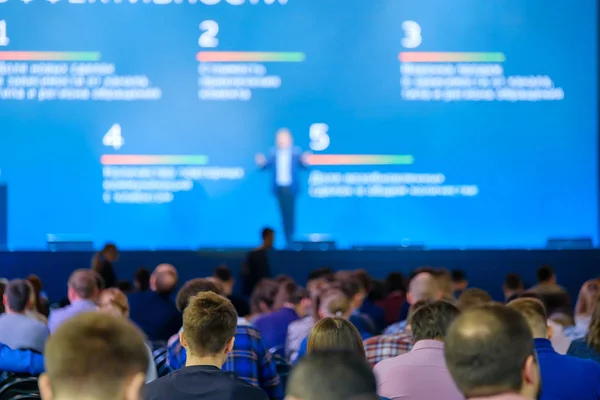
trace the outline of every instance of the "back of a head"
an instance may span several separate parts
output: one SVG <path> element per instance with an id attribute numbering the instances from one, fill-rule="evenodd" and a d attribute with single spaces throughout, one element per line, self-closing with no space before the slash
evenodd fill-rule
<path id="1" fill-rule="evenodd" d="M 451 276 L 452 282 L 457 283 L 458 283 L 462 282 L 466 280 L 466 274 L 463 270 L 457 269 L 456 269 L 452 271 Z"/>
<path id="2" fill-rule="evenodd" d="M 510 273 L 506 275 L 504 282 L 504 289 L 506 290 L 515 291 L 522 290 L 523 288 L 523 284 L 519 275 L 515 273 Z"/>
<path id="3" fill-rule="evenodd" d="M 370 293 L 373 287 L 373 280 L 366 270 L 364 269 L 360 269 L 352 272 L 355 277 L 361 282 L 361 285 L 366 293 Z"/>
<path id="4" fill-rule="evenodd" d="M 272 310 L 274 306 L 276 297 L 279 290 L 279 284 L 273 280 L 265 278 L 260 280 L 258 284 L 254 288 L 251 295 L 250 300 L 252 311 L 252 313 L 259 313 Z"/>
<path id="5" fill-rule="evenodd" d="M 485 291 L 481 289 L 475 288 L 469 288 L 464 291 L 458 298 L 458 304 L 459 308 L 463 311 L 489 303 L 493 301 L 492 297 Z"/>
<path id="6" fill-rule="evenodd" d="M 427 272 L 423 272 L 414 276 L 409 283 L 409 295 L 411 303 L 414 304 L 422 300 L 436 300 L 439 296 L 440 290 L 436 278 L 431 274 Z"/>
<path id="7" fill-rule="evenodd" d="M 174 290 L 177 284 L 178 280 L 178 275 L 175 267 L 169 264 L 159 264 L 155 269 L 151 275 L 150 280 L 150 285 L 152 290 L 159 294 L 163 295 L 167 295 L 171 294 Z"/>
<path id="8" fill-rule="evenodd" d="M 328 267 L 323 267 L 317 269 L 310 272 L 307 279 L 309 282 L 314 280 L 319 279 L 333 280 L 334 276 L 334 273 L 332 269 Z"/>
<path id="9" fill-rule="evenodd" d="M 183 312 L 188 305 L 191 298 L 201 293 L 206 292 L 212 292 L 220 295 L 222 294 L 218 286 L 214 283 L 207 279 L 201 278 L 198 278 L 187 281 L 179 291 L 176 298 L 176 306 L 179 311 Z"/>
<path id="10" fill-rule="evenodd" d="M 32 288 L 29 283 L 25 280 L 18 279 L 9 282 L 5 289 L 6 305 L 12 311 L 17 313 L 21 313 L 26 311 L 31 298 L 32 292 Z"/>
<path id="11" fill-rule="evenodd" d="M 552 279 L 555 275 L 553 267 L 550 265 L 542 265 L 537 271 L 537 277 L 538 283 L 545 283 L 551 281 Z"/>
<path id="12" fill-rule="evenodd" d="M 345 293 L 349 298 L 352 298 L 364 290 L 363 284 L 354 272 L 348 271 L 339 271 L 335 276 L 335 281 L 333 284 L 333 286 Z"/>
<path id="13" fill-rule="evenodd" d="M 189 303 L 183 313 L 183 333 L 191 355 L 198 357 L 214 356 L 221 353 L 227 344 L 234 336 L 237 325 L 237 314 L 233 305 L 227 298 L 211 292 L 203 292 L 189 299 Z"/>
<path id="14" fill-rule="evenodd" d="M 350 352 L 330 351 L 317 351 L 303 357 L 292 371 L 287 387 L 287 395 L 290 400 L 377 400 L 377 385 L 375 377 L 370 366 L 363 357 Z"/>
<path id="15" fill-rule="evenodd" d="M 329 317 L 318 322 L 312 329 L 308 337 L 307 352 L 309 354 L 315 351 L 333 350 L 353 352 L 365 358 L 365 353 L 362 339 L 360 333 L 354 325 L 346 319 L 334 317 Z"/>
<path id="16" fill-rule="evenodd" d="M 120 290 L 116 288 L 108 288 L 101 292 L 98 300 L 98 304 L 99 308 L 103 311 L 109 312 L 115 315 L 128 316 L 130 309 L 128 300 L 126 295 Z"/>
<path id="17" fill-rule="evenodd" d="M 327 316 L 334 317 L 347 317 L 351 310 L 351 304 L 350 299 L 347 294 L 336 288 L 330 288 L 321 294 L 317 302 L 318 314 L 327 317 Z"/>
<path id="18" fill-rule="evenodd" d="M 533 337 L 530 329 L 524 318 L 517 312 L 505 306 L 491 303 L 478 308 L 468 310 L 461 314 L 451 325 L 446 336 L 445 345 L 445 355 L 448 368 L 455 382 L 461 391 L 467 398 L 476 397 L 485 397 L 520 391 L 523 385 L 523 370 L 526 360 L 535 353 Z"/>
<path id="19" fill-rule="evenodd" d="M 598 299 L 594 307 L 594 310 L 591 319 L 588 333 L 586 339 L 588 345 L 598 353 L 600 353 L 600 299 Z"/>
<path id="20" fill-rule="evenodd" d="M 142 332 L 126 319 L 98 312 L 80 314 L 64 322 L 49 339 L 45 348 L 45 360 L 46 374 L 39 379 L 43 398 L 65 399 L 86 398 L 109 400 L 122 398 L 125 385 L 141 391 L 149 361 L 147 350 Z"/>
<path id="21" fill-rule="evenodd" d="M 150 278 L 151 274 L 149 270 L 143 267 L 141 267 L 136 270 L 134 278 L 134 282 L 137 290 L 140 291 L 147 291 L 150 287 Z"/>
<path id="22" fill-rule="evenodd" d="M 434 271 L 433 275 L 436 281 L 438 290 L 440 291 L 443 298 L 450 300 L 454 299 L 454 290 L 451 272 L 445 268 L 441 268 Z"/>
<path id="23" fill-rule="evenodd" d="M 411 314 L 410 324 L 414 342 L 422 340 L 439 340 L 443 341 L 451 324 L 460 314 L 460 309 L 448 301 L 441 300 L 431 302 L 419 303 L 415 309 Z"/>
<path id="24" fill-rule="evenodd" d="M 396 272 L 391 272 L 386 278 L 385 283 L 386 293 L 401 292 L 406 292 L 406 280 L 403 274 Z"/>
<path id="25" fill-rule="evenodd" d="M 546 338 L 548 334 L 547 320 L 548 318 L 544 304 L 539 299 L 522 297 L 512 301 L 507 304 L 508 307 L 516 311 L 524 317 L 528 324 L 535 338 Z"/>
<path id="26" fill-rule="evenodd" d="M 222 282 L 230 282 L 233 278 L 233 276 L 230 269 L 225 265 L 220 265 L 213 271 L 213 276 Z"/>
<path id="27" fill-rule="evenodd" d="M 582 286 L 579 293 L 578 298 L 575 309 L 575 315 L 590 315 L 593 313 L 595 305 L 600 297 L 600 280 L 596 279 L 586 281 Z"/>
<path id="28" fill-rule="evenodd" d="M 273 244 L 274 238 L 274 231 L 272 228 L 266 227 L 264 228 L 263 228 L 261 232 L 261 236 L 263 243 L 263 245 L 271 246 Z"/>
<path id="29" fill-rule="evenodd" d="M 87 269 L 80 269 L 73 272 L 70 277 L 68 283 L 68 287 L 74 291 L 80 299 L 93 299 L 96 295 L 99 289 L 99 284 L 100 280 L 98 275 L 95 271 Z"/>
<path id="30" fill-rule="evenodd" d="M 275 296 L 274 308 L 277 309 L 287 305 L 295 306 L 299 304 L 304 299 L 308 297 L 308 292 L 304 289 L 292 281 L 287 281 L 280 284 L 276 297 Z"/>

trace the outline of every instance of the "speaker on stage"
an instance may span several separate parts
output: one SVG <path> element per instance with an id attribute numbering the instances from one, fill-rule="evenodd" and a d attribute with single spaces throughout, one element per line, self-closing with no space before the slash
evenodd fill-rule
<path id="1" fill-rule="evenodd" d="M 546 245 L 546 249 L 553 250 L 578 250 L 591 249 L 594 247 L 592 238 L 588 237 L 584 237 L 580 238 L 548 238 Z"/>

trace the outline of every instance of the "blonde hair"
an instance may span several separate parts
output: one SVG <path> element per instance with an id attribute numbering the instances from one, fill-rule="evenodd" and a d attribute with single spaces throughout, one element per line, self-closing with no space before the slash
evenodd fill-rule
<path id="1" fill-rule="evenodd" d="M 129 315 L 129 309 L 130 311 L 128 300 L 124 293 L 118 289 L 114 288 L 110 288 L 102 291 L 99 297 L 98 303 L 100 310 L 107 311 L 114 314 L 126 317 L 130 316 Z"/>
<path id="2" fill-rule="evenodd" d="M 354 352 L 366 358 L 362 338 L 356 327 L 352 323 L 345 319 L 341 318 L 332 318 L 328 317 L 320 321 L 314 326 L 309 335 L 307 345 L 307 355 L 314 351 L 331 350 L 349 351 Z"/>
<path id="3" fill-rule="evenodd" d="M 575 309 L 575 315 L 591 315 L 594 311 L 595 306 L 597 302 L 600 297 L 600 279 L 594 279 L 588 281 L 583 284 L 579 292 L 578 298 Z"/>
<path id="4" fill-rule="evenodd" d="M 319 314 L 325 314 L 325 317 L 339 317 L 343 318 L 348 317 L 348 315 L 351 310 L 351 299 L 344 293 L 340 290 L 336 289 L 329 289 L 320 296 L 319 309 Z"/>

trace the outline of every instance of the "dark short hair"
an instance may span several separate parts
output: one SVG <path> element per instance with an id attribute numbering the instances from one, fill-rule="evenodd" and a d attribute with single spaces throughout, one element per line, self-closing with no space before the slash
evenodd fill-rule
<path id="1" fill-rule="evenodd" d="M 142 332 L 127 319 L 100 312 L 90 312 L 77 315 L 60 325 L 56 332 L 51 335 L 46 345 L 44 354 L 46 371 L 55 396 L 64 398 L 88 395 L 92 398 L 116 399 L 123 384 L 135 374 L 146 372 L 150 360 Z"/>
<path id="2" fill-rule="evenodd" d="M 215 355 L 221 352 L 225 346 L 234 336 L 237 325 L 237 314 L 233 305 L 228 299 L 213 292 L 203 292 L 189 299 L 189 303 L 183 313 L 183 332 L 191 353 L 199 357 Z"/>
<path id="3" fill-rule="evenodd" d="M 515 273 L 510 273 L 506 275 L 504 283 L 504 287 L 509 290 L 519 290 L 523 288 L 523 284 L 521 279 L 519 275 Z"/>
<path id="4" fill-rule="evenodd" d="M 264 227 L 261 232 L 261 236 L 263 240 L 268 238 L 270 236 L 274 234 L 274 230 L 273 229 L 269 227 Z"/>
<path id="5" fill-rule="evenodd" d="M 466 274 L 463 270 L 459 269 L 456 269 L 452 271 L 451 276 L 453 282 L 460 282 L 466 280 L 467 275 Z"/>
<path id="6" fill-rule="evenodd" d="M 100 289 L 99 283 L 103 281 L 98 274 L 94 271 L 90 269 L 78 269 L 72 273 L 70 277 L 68 282 L 68 286 L 76 292 L 78 296 L 84 299 L 89 299 L 93 297 L 96 291 Z"/>
<path id="7" fill-rule="evenodd" d="M 278 283 L 271 279 L 263 278 L 258 283 L 254 288 L 251 295 L 250 300 L 252 310 L 257 313 L 261 302 L 263 303 L 269 308 L 273 308 L 275 301 L 279 288 Z"/>
<path id="8" fill-rule="evenodd" d="M 392 272 L 387 276 L 385 280 L 385 284 L 386 292 L 390 293 L 398 291 L 401 292 L 406 292 L 407 286 L 406 279 L 402 273 L 398 272 Z"/>
<path id="9" fill-rule="evenodd" d="M 493 301 L 492 297 L 485 291 L 481 289 L 477 288 L 469 288 L 464 291 L 458 298 L 458 306 L 462 311 L 482 305 Z"/>
<path id="10" fill-rule="evenodd" d="M 332 269 L 328 267 L 324 267 L 316 269 L 310 272 L 308 276 L 308 281 L 324 278 L 329 280 L 333 280 L 334 273 Z"/>
<path id="11" fill-rule="evenodd" d="M 451 325 L 446 336 L 445 345 L 445 356 L 448 368 L 457 386 L 467 398 L 491 396 L 513 391 L 518 392 L 522 386 L 522 371 L 528 357 L 535 354 L 533 335 L 527 322 L 518 312 L 503 305 L 491 303 L 486 305 L 466 311 L 459 316 Z"/>
<path id="12" fill-rule="evenodd" d="M 134 278 L 134 282 L 136 282 L 140 291 L 145 291 L 149 289 L 150 287 L 150 278 L 151 274 L 149 270 L 143 267 L 140 267 L 136 270 Z"/>
<path id="13" fill-rule="evenodd" d="M 218 265 L 220 266 L 216 267 L 213 273 L 213 276 L 222 282 L 229 282 L 232 278 L 233 280 L 233 276 L 230 269 L 229 269 L 227 265 Z"/>
<path id="14" fill-rule="evenodd" d="M 444 339 L 450 325 L 459 314 L 460 316 L 460 310 L 453 304 L 447 301 L 441 300 L 439 301 L 427 302 L 422 305 L 416 307 L 410 318 L 410 324 L 414 342 L 421 340 L 427 340 Z"/>
<path id="15" fill-rule="evenodd" d="M 13 311 L 19 313 L 25 311 L 30 298 L 32 292 L 32 288 L 29 283 L 25 280 L 18 279 L 10 281 L 5 290 L 5 294 L 7 299 L 8 307 Z"/>
<path id="16" fill-rule="evenodd" d="M 286 303 L 290 303 L 294 305 L 298 305 L 304 299 L 310 298 L 308 292 L 303 288 L 299 286 L 293 281 L 285 281 L 279 285 L 279 288 L 276 295 L 274 303 L 275 308 L 279 308 L 283 307 Z"/>
<path id="17" fill-rule="evenodd" d="M 201 293 L 206 292 L 212 292 L 218 294 L 222 294 L 218 286 L 214 283 L 207 279 L 201 278 L 197 278 L 186 282 L 183 286 L 179 291 L 176 298 L 176 306 L 179 311 L 183 312 L 188 305 L 191 298 Z"/>
<path id="18" fill-rule="evenodd" d="M 348 298 L 352 298 L 363 290 L 365 289 L 360 279 L 353 272 L 347 271 L 339 271 L 335 276 L 335 280 L 332 286 L 338 289 L 345 293 Z"/>
<path id="19" fill-rule="evenodd" d="M 539 283 L 545 282 L 551 279 L 555 274 L 553 267 L 547 264 L 542 266 L 537 270 L 537 279 Z"/>
<path id="20" fill-rule="evenodd" d="M 287 395 L 296 397 L 305 400 L 318 400 L 322 399 L 333 400 L 341 400 L 362 399 L 366 400 L 377 399 L 377 382 L 370 366 L 363 357 L 352 352 L 334 351 L 316 351 L 302 358 L 292 371 L 287 388 Z"/>

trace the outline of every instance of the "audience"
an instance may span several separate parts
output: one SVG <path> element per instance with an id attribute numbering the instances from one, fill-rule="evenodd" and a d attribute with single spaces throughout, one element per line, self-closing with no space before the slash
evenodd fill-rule
<path id="1" fill-rule="evenodd" d="M 469 288 L 462 292 L 460 296 L 457 301 L 459 307 L 461 311 L 465 311 L 469 309 L 473 308 L 489 303 L 493 301 L 492 297 L 485 291 L 477 288 Z"/>
<path id="2" fill-rule="evenodd" d="M 571 300 L 566 290 L 557 284 L 557 278 L 552 267 L 549 265 L 544 265 L 538 269 L 537 274 L 538 284 L 530 289 L 529 291 L 540 296 L 540 297 L 546 308 L 548 315 L 551 315 L 555 310 L 563 308 L 571 308 Z"/>
<path id="3" fill-rule="evenodd" d="M 356 353 L 365 359 L 364 345 L 360 333 L 352 323 L 345 319 L 337 317 L 327 317 L 318 322 L 311 331 L 308 337 L 307 344 L 307 354 L 317 351 L 332 350 L 346 351 Z"/>
<path id="4" fill-rule="evenodd" d="M 507 303 L 514 299 L 518 297 L 522 294 L 524 290 L 524 286 L 519 275 L 515 273 L 510 273 L 506 275 L 504 283 L 502 288 L 503 290 L 505 302 Z"/>
<path id="5" fill-rule="evenodd" d="M 537 400 L 540 393 L 540 373 L 536 358 L 532 333 L 527 323 L 519 313 L 504 306 L 495 304 L 488 304 L 481 307 L 465 311 L 451 325 L 446 335 L 445 344 L 445 357 L 447 366 L 454 381 L 467 400 Z"/>
<path id="6" fill-rule="evenodd" d="M 92 259 L 92 268 L 102 279 L 105 288 L 116 287 L 118 279 L 112 264 L 118 260 L 119 254 L 117 247 L 113 244 L 106 244 L 101 251 L 95 253 Z"/>
<path id="7" fill-rule="evenodd" d="M 552 335 L 552 330 L 548 328 L 546 311 L 542 302 L 533 298 L 519 298 L 509 303 L 508 307 L 520 313 L 527 322 L 532 332 L 540 369 L 542 382 L 542 393 L 541 400 L 569 399 L 578 400 L 595 399 L 600 398 L 600 364 L 590 360 L 586 360 L 559 354 L 554 350 L 549 339 Z"/>
<path id="8" fill-rule="evenodd" d="M 250 298 L 251 315 L 246 318 L 248 321 L 252 322 L 257 318 L 264 314 L 271 313 L 274 309 L 275 299 L 279 289 L 279 284 L 274 280 L 265 278 L 258 283 L 254 289 Z"/>
<path id="9" fill-rule="evenodd" d="M 39 378 L 39 386 L 42 400 L 71 400 L 75 399 L 96 400 L 139 400 L 149 360 L 142 333 L 125 319 L 98 312 L 91 312 L 78 315 L 63 323 L 49 339 L 46 348 L 45 355 L 46 373 Z"/>
<path id="10" fill-rule="evenodd" d="M 125 294 L 116 288 L 109 288 L 102 291 L 99 297 L 98 304 L 99 310 L 110 314 L 128 319 L 129 317 L 129 305 L 128 300 Z M 151 382 L 157 378 L 157 370 L 156 365 L 153 359 L 152 350 L 150 346 L 146 344 L 149 360 L 148 368 L 146 372 L 146 383 Z"/>
<path id="11" fill-rule="evenodd" d="M 235 400 L 239 399 L 250 400 L 268 400 L 267 394 L 261 389 L 250 384 L 239 378 L 236 374 L 221 370 L 228 356 L 233 349 L 238 316 L 233 306 L 229 300 L 217 294 L 210 292 L 203 292 L 191 298 L 183 313 L 183 330 L 180 334 L 181 345 L 186 349 L 187 357 L 185 367 L 156 380 L 146 386 L 144 398 L 150 400 L 154 399 L 177 400 L 196 399 L 211 400 Z"/>
<path id="12" fill-rule="evenodd" d="M 150 278 L 151 274 L 149 270 L 143 267 L 139 267 L 136 271 L 134 277 L 134 291 L 138 292 L 142 292 L 146 291 L 150 289 Z"/>
<path id="13" fill-rule="evenodd" d="M 0 279 L 0 296 L 3 297 L 6 287 L 8 284 L 8 280 L 4 279 Z M 4 302 L 0 302 L 0 314 L 3 314 L 5 311 L 3 303 Z"/>
<path id="14" fill-rule="evenodd" d="M 379 334 L 387 325 L 385 321 L 385 312 L 383 307 L 382 307 L 385 296 L 383 283 L 372 279 L 366 270 L 361 269 L 354 272 L 355 277 L 358 279 L 364 291 L 365 295 L 358 310 L 358 314 L 364 316 L 374 327 L 372 334 Z"/>
<path id="15" fill-rule="evenodd" d="M 406 299 L 406 281 L 404 276 L 398 272 L 392 272 L 386 277 L 384 285 L 385 285 L 386 297 L 383 303 L 386 325 L 390 325 L 399 321 L 401 311 Z"/>
<path id="16" fill-rule="evenodd" d="M 49 316 L 48 325 L 51 334 L 53 334 L 62 323 L 74 316 L 80 313 L 97 310 L 96 300 L 100 292 L 98 274 L 92 270 L 86 269 L 80 269 L 73 272 L 70 277 L 68 283 L 68 299 L 70 303 L 68 306 L 52 311 Z"/>
<path id="17" fill-rule="evenodd" d="M 46 324 L 47 322 L 47 318 L 49 314 L 49 310 L 48 299 L 43 290 L 43 285 L 41 280 L 36 274 L 31 274 L 26 278 L 29 282 L 34 290 L 35 304 L 35 309 L 39 315 L 46 317 Z"/>
<path id="18" fill-rule="evenodd" d="M 307 316 L 310 309 L 310 302 L 307 291 L 298 286 L 292 281 L 288 281 L 281 284 L 277 293 L 275 301 L 275 311 L 261 316 L 255 319 L 253 324 L 261 333 L 268 347 L 284 355 L 284 350 L 288 328 L 290 323 Z"/>
<path id="19" fill-rule="evenodd" d="M 13 349 L 27 349 L 42 353 L 43 354 L 45 343 L 49 335 L 48 327 L 42 322 L 27 315 L 27 311 L 33 309 L 33 289 L 27 280 L 13 280 L 8 285 L 3 296 L 3 302 L 5 309 L 5 313 L 0 316 L 0 343 L 1 343 Z"/>
<path id="20" fill-rule="evenodd" d="M 273 229 L 266 227 L 261 231 L 262 242 L 259 247 L 249 252 L 242 267 L 242 272 L 243 294 L 247 296 L 251 295 L 255 287 L 262 279 L 271 277 L 271 274 L 269 264 L 269 251 L 273 248 L 275 233 Z"/>
<path id="21" fill-rule="evenodd" d="M 317 351 L 303 358 L 293 370 L 287 388 L 287 400 L 377 400 L 377 383 L 369 365 L 365 362 L 363 357 L 352 352 L 330 351 Z"/>
<path id="22" fill-rule="evenodd" d="M 235 372 L 237 376 L 252 385 L 262 388 L 271 400 L 283 400 L 283 389 L 275 366 L 258 330 L 238 318 L 234 336 L 233 349 L 229 354 L 223 367 L 225 371 Z M 200 293 L 209 292 L 220 294 L 220 289 L 212 282 L 207 279 L 194 279 L 185 283 L 177 295 L 177 307 L 180 311 L 184 311 L 188 305 L 190 299 Z M 182 368 L 186 363 L 187 358 L 186 349 L 182 347 L 180 339 L 181 332 L 169 341 L 168 359 L 171 368 L 176 369 Z"/>
<path id="23" fill-rule="evenodd" d="M 458 269 L 452 270 L 451 276 L 453 288 L 453 298 L 459 298 L 462 293 L 468 288 L 469 284 L 466 273 L 462 270 Z"/>
<path id="24" fill-rule="evenodd" d="M 366 289 L 364 286 L 357 273 L 352 271 L 340 271 L 335 276 L 334 286 L 343 292 L 349 298 L 350 314 L 349 319 L 357 328 L 363 336 L 363 339 L 373 336 L 376 332 L 376 327 L 371 317 L 361 312 L 360 310 L 367 294 Z"/>
<path id="25" fill-rule="evenodd" d="M 225 296 L 231 301 L 234 306 L 239 317 L 247 317 L 250 313 L 250 308 L 248 302 L 242 298 L 234 295 L 233 290 L 235 284 L 235 280 L 229 268 L 225 265 L 219 265 L 213 273 L 213 277 L 219 282 L 223 290 Z"/>
<path id="26" fill-rule="evenodd" d="M 147 336 L 150 341 L 158 341 L 165 342 L 174 334 L 178 332 L 181 326 L 181 315 L 177 308 L 173 299 L 173 295 L 177 284 L 178 278 L 177 272 L 173 266 L 168 264 L 162 264 L 157 266 L 151 275 L 150 282 L 150 291 L 138 292 L 129 295 L 130 313 L 131 320 L 137 324 Z"/>
<path id="27" fill-rule="evenodd" d="M 574 326 L 565 329 L 565 333 L 570 339 L 575 340 L 580 339 L 586 336 L 588 331 L 595 304 L 596 304 L 600 295 L 600 280 L 596 279 L 586 281 L 582 287 L 581 287 L 575 309 L 574 322 L 575 322 Z"/>
<path id="28" fill-rule="evenodd" d="M 572 342 L 568 350 L 568 355 L 569 355 L 581 358 L 591 359 L 600 363 L 600 299 L 597 299 L 595 305 L 588 332 L 584 338 L 578 339 Z"/>
<path id="29" fill-rule="evenodd" d="M 450 325 L 460 312 L 458 308 L 450 302 L 441 300 L 433 302 L 429 302 L 417 307 L 411 316 L 410 322 L 414 343 L 411 352 L 382 361 L 375 366 L 374 371 L 378 381 L 378 392 L 381 396 L 393 399 L 420 400 L 462 400 L 463 396 L 456 386 L 446 366 L 444 355 L 444 342 L 447 331 Z"/>

